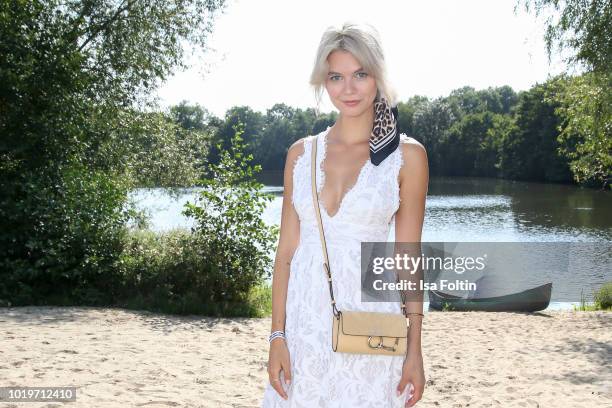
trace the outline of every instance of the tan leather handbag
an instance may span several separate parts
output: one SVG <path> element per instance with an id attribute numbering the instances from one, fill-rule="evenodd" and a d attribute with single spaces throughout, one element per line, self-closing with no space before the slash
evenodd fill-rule
<path id="1" fill-rule="evenodd" d="M 333 293 L 331 274 L 319 206 L 318 193 L 316 187 L 316 155 L 318 136 L 315 136 L 312 141 L 311 178 L 313 201 L 317 217 L 324 258 L 323 266 L 327 274 L 333 312 L 332 321 L 332 349 L 336 352 L 367 354 L 394 355 L 405 355 L 407 350 L 407 335 L 409 324 L 406 313 L 404 293 L 400 291 L 402 298 L 402 314 L 377 312 L 355 311 L 338 311 Z"/>

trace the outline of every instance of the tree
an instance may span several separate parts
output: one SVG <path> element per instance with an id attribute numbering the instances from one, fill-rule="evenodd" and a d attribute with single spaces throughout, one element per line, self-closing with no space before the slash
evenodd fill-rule
<path id="1" fill-rule="evenodd" d="M 562 116 L 562 123 L 559 127 L 559 140 L 563 145 L 561 151 L 570 161 L 574 180 L 580 183 L 599 185 L 603 188 L 611 188 L 610 177 L 612 170 L 611 112 L 612 98 L 612 10 L 609 0 L 567 0 L 563 2 L 556 0 L 520 0 L 517 5 L 524 3 L 525 10 L 529 12 L 533 6 L 536 15 L 552 12 L 547 18 L 545 40 L 549 59 L 554 47 L 572 52 L 566 59 L 568 66 L 579 66 L 586 69 L 584 75 L 570 80 L 563 79 L 555 96 L 559 106 L 557 113 Z"/>
<path id="2" fill-rule="evenodd" d="M 515 179 L 563 182 L 569 181 L 570 175 L 566 159 L 562 157 L 559 151 L 560 146 L 557 140 L 560 120 L 554 110 L 559 106 L 551 97 L 556 90 L 551 81 L 543 84 L 538 84 L 527 91 L 520 92 L 512 131 L 502 142 L 501 155 L 501 170 L 504 177 Z"/>
<path id="3" fill-rule="evenodd" d="M 255 152 L 257 148 L 257 141 L 264 123 L 264 119 L 263 115 L 247 106 L 236 106 L 231 108 L 226 112 L 224 120 L 212 136 L 211 144 L 207 160 L 211 164 L 218 164 L 223 151 L 231 149 L 231 141 L 235 133 L 235 126 L 243 126 L 243 131 L 242 136 L 247 145 L 245 149 L 246 153 L 256 156 Z"/>
<path id="4" fill-rule="evenodd" d="M 558 128 L 560 134 L 558 139 L 561 145 L 560 150 L 564 155 L 570 159 L 570 167 L 576 182 L 587 185 L 610 189 L 610 178 L 612 170 L 612 114 L 610 110 L 612 106 L 612 99 L 606 97 L 609 92 L 609 85 L 601 84 L 600 77 L 594 73 L 586 73 L 576 77 L 568 77 L 562 74 L 556 81 L 559 91 L 552 97 L 559 105 L 556 111 L 563 121 Z"/>
<path id="5" fill-rule="evenodd" d="M 522 3 L 527 13 L 534 9 L 536 16 L 547 13 L 545 40 L 547 53 L 550 57 L 555 46 L 560 50 L 569 49 L 574 52 L 565 59 L 568 65 L 582 64 L 590 71 L 601 73 L 609 73 L 612 62 L 612 17 L 612 9 L 609 0 L 566 0 L 562 2 L 558 0 L 520 0 L 516 3 L 515 12 Z"/>
<path id="6" fill-rule="evenodd" d="M 493 125 L 493 113 L 486 111 L 479 113 L 465 115 L 460 121 L 454 123 L 442 139 L 439 147 L 440 153 L 444 158 L 442 170 L 445 174 L 453 176 L 496 176 L 495 164 L 497 160 L 497 153 L 495 141 L 490 140 L 491 136 L 490 129 Z"/>
<path id="7" fill-rule="evenodd" d="M 164 115 L 143 113 L 143 108 L 154 106 L 150 92 L 176 68 L 184 67 L 185 43 L 204 49 L 216 11 L 222 8 L 224 0 L 149 1 L 71 0 L 5 0 L 0 3 L 0 159 L 0 304 L 7 304 L 9 299 L 23 303 L 32 303 L 52 294 L 61 294 L 62 298 L 94 303 L 104 301 L 103 296 L 111 296 L 125 223 L 132 215 L 126 207 L 128 190 L 143 181 L 143 174 L 148 174 L 165 184 L 189 184 L 197 174 L 194 159 L 185 150 L 187 134 L 179 132 L 178 126 Z"/>
<path id="8" fill-rule="evenodd" d="M 184 129 L 191 130 L 205 131 L 218 120 L 218 119 L 205 108 L 198 104 L 192 105 L 188 104 L 187 101 L 183 101 L 176 105 L 171 107 L 169 113 L 173 120 Z"/>

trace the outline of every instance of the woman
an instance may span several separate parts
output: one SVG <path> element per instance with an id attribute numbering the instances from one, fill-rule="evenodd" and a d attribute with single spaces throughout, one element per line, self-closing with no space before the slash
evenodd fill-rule
<path id="1" fill-rule="evenodd" d="M 324 86 L 339 115 L 336 123 L 318 134 L 300 139 L 289 148 L 284 171 L 284 192 L 280 233 L 272 284 L 272 322 L 268 366 L 269 382 L 266 386 L 262 407 L 306 407 L 310 408 L 345 407 L 411 407 L 422 397 L 425 381 L 421 348 L 422 300 L 407 304 L 410 322 L 407 356 L 339 353 L 331 349 L 331 320 L 332 312 L 328 282 L 322 267 L 323 254 L 311 189 L 311 143 L 317 143 L 316 182 L 332 277 L 334 295 L 338 309 L 400 313 L 399 302 L 360 302 L 360 242 L 387 241 L 391 221 L 395 220 L 395 241 L 420 242 L 428 183 L 427 153 L 420 143 L 396 130 L 397 109 L 390 109 L 396 98 L 387 80 L 384 59 L 377 30 L 366 24 L 345 23 L 341 28 L 329 28 L 322 37 L 311 78 L 319 103 Z M 390 140 L 384 140 L 385 149 L 371 143 L 378 138 L 382 126 L 386 133 L 391 125 Z"/>

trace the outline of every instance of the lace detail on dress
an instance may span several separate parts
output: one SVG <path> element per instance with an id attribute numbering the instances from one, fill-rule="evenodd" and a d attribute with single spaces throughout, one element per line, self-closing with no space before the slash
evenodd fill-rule
<path id="1" fill-rule="evenodd" d="M 326 175 L 323 166 L 327 153 L 328 143 L 327 136 L 331 128 L 329 126 L 326 130 L 319 135 L 319 139 L 322 139 L 319 144 L 321 148 L 320 149 L 318 145 L 317 156 L 318 165 L 317 172 L 317 190 L 320 200 L 320 195 L 323 187 L 325 183 L 325 177 Z"/>
<path id="2" fill-rule="evenodd" d="M 294 159 L 291 173 L 293 189 L 291 197 L 292 203 L 295 208 L 295 202 L 296 180 L 297 167 L 303 162 L 306 155 L 306 148 L 307 142 L 306 144 L 307 137 L 303 137 L 302 142 L 303 152 Z"/>
<path id="3" fill-rule="evenodd" d="M 315 136 L 306 136 L 304 140 L 304 152 L 294 161 L 292 200 L 300 220 L 300 241 L 291 261 L 287 291 L 285 331 L 293 378 L 287 393 L 290 400 L 284 401 L 266 380 L 262 408 L 320 408 L 373 407 L 402 408 L 409 395 L 395 396 L 395 389 L 401 377 L 403 356 L 387 356 L 333 352 L 331 345 L 331 330 L 332 308 L 328 282 L 322 265 L 323 256 L 311 188 L 311 148 Z M 401 149 L 397 149 L 378 166 L 371 165 L 369 160 L 354 184 L 345 194 L 335 215 L 330 218 L 322 207 L 322 217 L 333 282 L 333 292 L 339 309 L 401 313 L 399 298 L 391 302 L 368 302 L 361 298 L 361 242 L 387 241 L 392 218 L 398 207 L 398 172 L 403 161 Z M 322 147 L 318 152 L 317 190 L 322 191 L 324 178 L 321 164 L 327 153 Z"/>
<path id="4" fill-rule="evenodd" d="M 311 135 L 305 136 L 302 140 L 303 146 L 303 151 L 294 161 L 292 176 L 293 188 L 293 193 L 291 197 L 294 208 L 296 205 L 296 200 L 305 183 L 308 182 L 308 191 L 311 195 L 310 176 L 310 171 L 311 153 L 312 143 L 314 139 L 314 136 Z M 302 176 L 304 167 L 307 167 L 308 174 L 308 178 Z M 316 155 L 320 155 L 318 151 Z"/>
<path id="5" fill-rule="evenodd" d="M 405 161 L 402 146 L 405 143 L 410 139 L 406 134 L 402 133 L 400 135 L 400 143 L 397 149 L 398 151 L 397 157 L 398 156 L 395 175 L 396 175 L 396 184 L 395 182 L 396 188 L 395 195 L 397 198 L 397 209 L 401 205 L 400 186 L 399 178 L 400 172 L 403 166 Z"/>

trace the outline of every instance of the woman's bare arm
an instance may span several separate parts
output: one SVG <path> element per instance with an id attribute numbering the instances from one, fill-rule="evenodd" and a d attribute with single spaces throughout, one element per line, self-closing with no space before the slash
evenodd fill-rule
<path id="1" fill-rule="evenodd" d="M 288 150 L 284 170 L 284 185 L 282 209 L 279 241 L 276 254 L 274 268 L 272 283 L 272 324 L 271 331 L 284 330 L 285 325 L 287 292 L 291 260 L 299 242 L 300 222 L 292 202 L 293 186 L 293 172 L 294 164 L 298 157 L 304 153 L 303 138 L 293 143 Z"/>
<path id="2" fill-rule="evenodd" d="M 395 242 L 420 243 L 424 218 L 429 179 L 429 174 L 427 154 L 425 148 L 415 139 L 411 138 L 404 142 L 400 143 L 404 163 L 399 173 L 400 191 L 400 205 L 395 217 Z M 404 291 L 406 295 L 406 313 L 423 313 L 423 292 L 418 290 Z M 421 343 L 421 318 L 410 318 L 409 348 L 420 351 Z M 420 281 L 423 277 L 423 269 L 419 268 L 412 276 L 406 270 L 400 271 L 400 278 L 415 282 L 417 289 Z M 405 253 L 409 256 L 420 256 L 420 245 L 400 244 L 403 250 L 395 252 L 401 254 Z"/>

